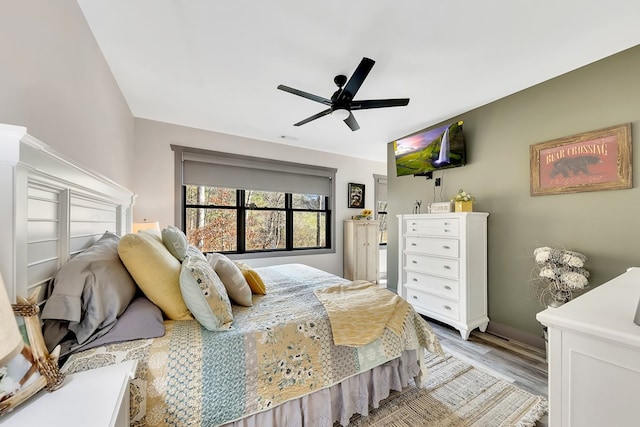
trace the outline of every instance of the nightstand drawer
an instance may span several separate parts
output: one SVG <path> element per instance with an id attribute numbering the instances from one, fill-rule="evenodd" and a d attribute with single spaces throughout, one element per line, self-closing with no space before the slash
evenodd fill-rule
<path id="1" fill-rule="evenodd" d="M 459 279 L 459 260 L 426 256 L 417 254 L 405 253 L 405 268 L 409 271 L 417 271 L 455 279 Z"/>
<path id="2" fill-rule="evenodd" d="M 419 235 L 432 236 L 446 236 L 459 237 L 459 220 L 456 218 L 448 218 L 444 219 L 436 218 L 431 219 L 423 218 L 418 219 L 409 219 L 405 220 L 405 225 L 406 235 L 411 236 Z"/>
<path id="3" fill-rule="evenodd" d="M 412 305 L 447 317 L 455 320 L 459 320 L 459 303 L 431 294 L 422 292 L 408 286 L 407 287 L 406 291 L 407 295 L 407 299 Z"/>
<path id="4" fill-rule="evenodd" d="M 407 285 L 414 287 L 418 287 L 421 290 L 436 294 L 458 301 L 460 297 L 460 290 L 459 281 L 429 275 L 410 271 L 407 271 L 406 275 L 407 277 Z"/>
<path id="5" fill-rule="evenodd" d="M 445 256 L 455 258 L 459 257 L 459 241 L 455 239 L 427 238 L 421 237 L 406 237 L 406 251 L 412 251 L 419 252 L 431 255 Z"/>

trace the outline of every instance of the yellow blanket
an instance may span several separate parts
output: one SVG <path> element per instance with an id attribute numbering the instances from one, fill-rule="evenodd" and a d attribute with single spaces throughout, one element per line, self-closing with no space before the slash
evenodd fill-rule
<path id="1" fill-rule="evenodd" d="M 326 309 L 331 326 L 335 345 L 358 347 L 369 343 L 380 337 L 386 327 L 398 336 L 401 336 L 404 321 L 411 307 L 409 303 L 393 292 L 366 281 L 355 281 L 350 283 L 332 286 L 314 291 L 316 296 Z"/>

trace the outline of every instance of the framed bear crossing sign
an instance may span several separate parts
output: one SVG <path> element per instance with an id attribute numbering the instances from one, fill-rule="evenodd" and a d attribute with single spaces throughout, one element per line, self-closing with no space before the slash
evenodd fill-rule
<path id="1" fill-rule="evenodd" d="M 611 127 L 531 145 L 530 150 L 530 190 L 532 196 L 605 190 L 610 190 L 632 188 L 632 164 L 631 123 Z"/>

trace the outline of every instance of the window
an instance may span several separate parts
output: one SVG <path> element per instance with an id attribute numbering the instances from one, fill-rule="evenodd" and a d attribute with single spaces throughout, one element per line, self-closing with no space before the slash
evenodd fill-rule
<path id="1" fill-rule="evenodd" d="M 177 182 L 177 192 L 181 201 L 177 215 L 190 243 L 205 252 L 223 252 L 229 254 L 258 254 L 262 256 L 290 255 L 294 250 L 298 254 L 333 252 L 333 239 L 332 198 L 335 169 L 254 158 L 180 147 L 171 145 L 176 152 Z"/>
<path id="2" fill-rule="evenodd" d="M 387 245 L 387 177 L 385 176 L 373 174 L 375 183 L 374 192 L 375 203 L 376 209 L 375 216 L 380 222 L 380 245 Z"/>

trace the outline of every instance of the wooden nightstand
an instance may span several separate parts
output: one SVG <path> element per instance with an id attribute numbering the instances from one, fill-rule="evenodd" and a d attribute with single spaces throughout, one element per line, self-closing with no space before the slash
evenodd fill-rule
<path id="1" fill-rule="evenodd" d="M 129 381 L 134 378 L 137 365 L 137 361 L 126 362 L 68 375 L 62 387 L 54 392 L 41 391 L 35 396 L 0 418 L 0 424 L 4 427 L 17 426 L 60 426 L 125 427 L 129 425 Z"/>

